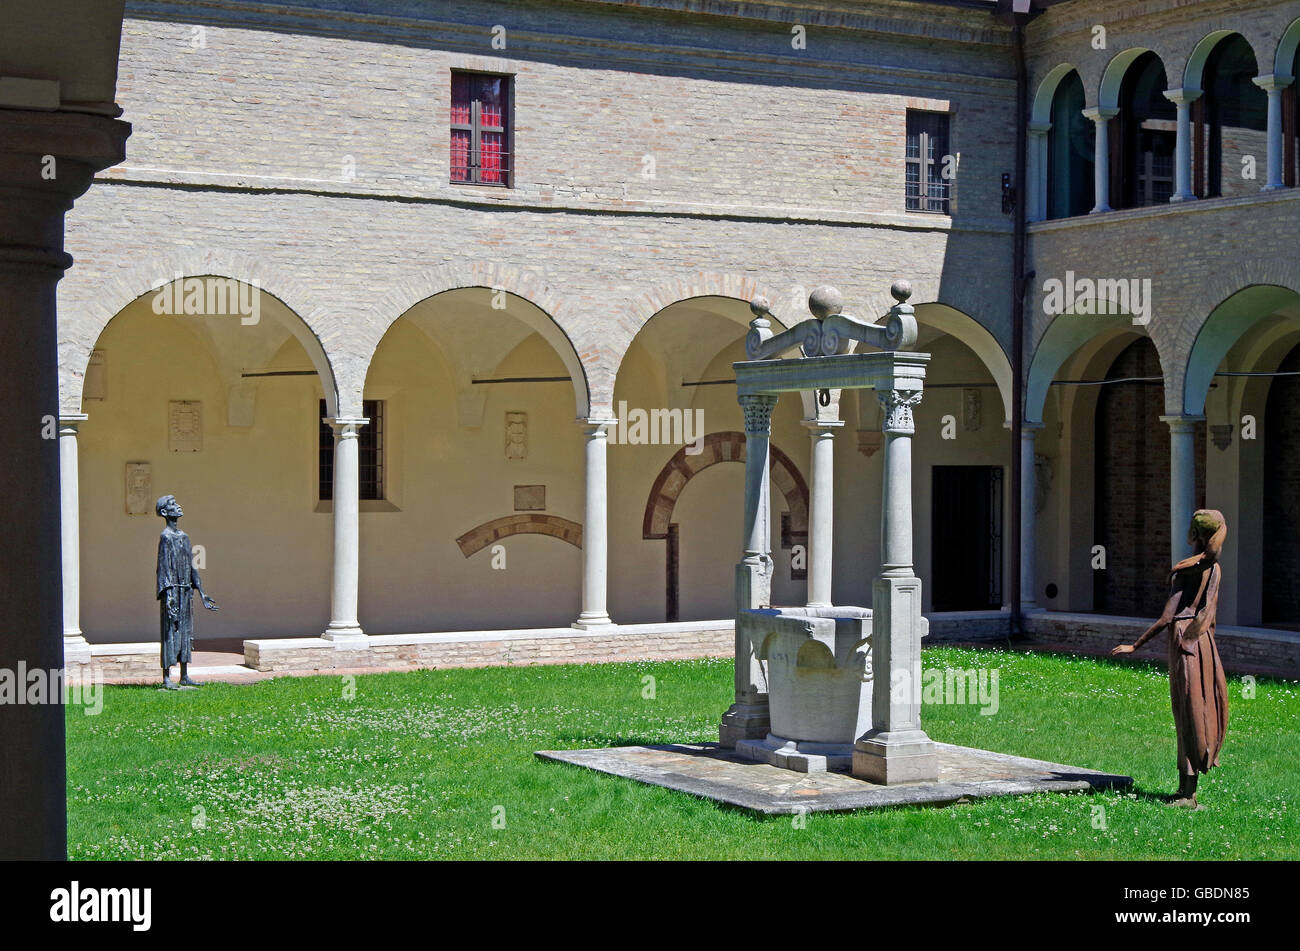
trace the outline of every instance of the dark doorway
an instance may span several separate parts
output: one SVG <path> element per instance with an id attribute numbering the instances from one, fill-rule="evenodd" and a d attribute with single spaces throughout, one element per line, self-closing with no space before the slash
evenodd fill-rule
<path id="1" fill-rule="evenodd" d="M 1300 413 L 1296 409 L 1300 396 L 1300 376 L 1281 376 L 1271 381 L 1265 411 L 1263 508 L 1266 513 L 1263 536 L 1263 622 L 1268 625 L 1300 630 L 1300 588 L 1294 582 L 1300 563 Z M 1291 351 L 1278 368 L 1281 373 L 1300 372 L 1300 346 Z"/>
<path id="2" fill-rule="evenodd" d="M 932 470 L 932 603 L 934 611 L 986 610 L 1000 608 L 1002 603 L 1002 534 L 1003 468 L 996 466 L 935 466 Z"/>

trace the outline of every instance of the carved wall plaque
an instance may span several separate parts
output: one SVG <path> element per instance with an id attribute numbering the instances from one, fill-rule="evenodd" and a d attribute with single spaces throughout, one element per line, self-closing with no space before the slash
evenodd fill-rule
<path id="1" fill-rule="evenodd" d="M 514 490 L 514 511 L 543 511 L 546 507 L 546 485 L 515 485 Z"/>
<path id="2" fill-rule="evenodd" d="M 152 515 L 154 500 L 152 490 L 151 464 L 146 462 L 127 462 L 125 468 L 126 515 Z"/>
<path id="3" fill-rule="evenodd" d="M 976 388 L 963 388 L 963 422 L 965 431 L 978 431 L 982 424 L 982 392 Z"/>
<path id="4" fill-rule="evenodd" d="M 528 445 L 527 414 L 522 412 L 506 412 L 505 417 L 505 458 L 510 459 L 523 459 L 527 457 Z"/>
<path id="5" fill-rule="evenodd" d="M 104 350 L 98 349 L 93 350 L 87 367 L 83 385 L 83 400 L 105 400 L 107 395 L 106 390 L 106 359 Z"/>
<path id="6" fill-rule="evenodd" d="M 173 452 L 196 452 L 202 449 L 201 403 L 197 401 L 169 401 L 169 449 Z"/>

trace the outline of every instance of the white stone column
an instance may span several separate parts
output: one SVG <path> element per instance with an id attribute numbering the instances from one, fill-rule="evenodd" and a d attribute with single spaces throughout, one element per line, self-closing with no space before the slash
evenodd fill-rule
<path id="1" fill-rule="evenodd" d="M 78 428 L 88 417 L 83 414 L 64 414 L 59 417 L 60 497 L 62 560 L 64 667 L 91 663 L 91 650 L 79 626 L 79 583 L 80 579 L 79 520 Z"/>
<path id="2" fill-rule="evenodd" d="M 56 672 L 64 666 L 60 459 L 56 427 L 59 414 L 57 283 L 73 260 L 64 250 L 64 215 L 91 184 L 94 172 L 121 162 L 130 125 L 92 114 L 0 108 L 0 314 L 5 338 L 0 350 L 0 433 L 8 484 L 0 499 L 0 522 L 7 538 L 0 551 L 0 669 Z M 0 858 L 15 860 L 62 860 L 66 858 L 65 712 L 61 695 L 51 703 L 0 703 Z"/>
<path id="3" fill-rule="evenodd" d="M 607 609 L 608 531 L 607 472 L 608 429 L 619 421 L 609 418 L 590 418 L 585 421 L 585 498 L 582 557 L 583 561 L 582 606 L 580 615 L 573 627 L 581 629 L 607 627 L 613 623 Z"/>
<path id="4" fill-rule="evenodd" d="M 1045 220 L 1048 214 L 1049 142 L 1048 134 L 1052 128 L 1052 122 L 1030 122 L 1028 129 L 1028 200 L 1027 213 L 1029 221 Z"/>
<path id="5" fill-rule="evenodd" d="M 834 480 L 834 431 L 845 424 L 841 420 L 803 420 L 804 425 L 809 428 L 811 448 L 808 550 L 807 555 L 807 607 L 823 607 L 832 605 L 832 580 L 834 525 L 833 502 Z"/>
<path id="6" fill-rule="evenodd" d="M 325 419 L 335 433 L 333 468 L 333 567 L 331 589 L 331 620 L 323 637 L 334 642 L 339 649 L 365 649 L 367 641 L 358 619 L 359 557 L 359 500 L 360 486 L 359 431 L 370 419 L 361 417 L 336 417 Z"/>
<path id="7" fill-rule="evenodd" d="M 1039 610 L 1036 600 L 1036 480 L 1035 453 L 1037 432 L 1044 428 L 1044 423 L 1024 421 L 1021 426 L 1021 447 L 1020 524 L 1018 528 L 1021 548 L 1020 565 L 1020 606 L 1022 614 Z"/>
<path id="8" fill-rule="evenodd" d="M 871 650 L 874 679 L 872 699 L 872 728 L 855 742 L 852 766 L 853 776 L 886 785 L 938 780 L 937 748 L 921 728 L 921 641 L 927 626 L 921 615 L 921 583 L 913 571 L 911 446 L 914 429 L 912 407 L 920 402 L 921 390 L 876 389 L 883 410 L 884 454 L 882 494 L 882 545 L 881 572 L 874 582 Z"/>
<path id="9" fill-rule="evenodd" d="M 769 471 L 771 415 L 779 397 L 773 394 L 742 395 L 738 398 L 744 413 L 746 437 L 746 466 L 743 539 L 744 552 L 735 574 L 736 612 L 734 702 L 722 717 L 719 733 L 721 746 L 731 748 L 741 739 L 764 739 L 771 727 L 765 677 L 757 656 L 758 646 L 751 642 L 738 621 L 743 612 L 771 607 L 772 559 L 770 553 L 770 475 Z"/>
<path id="10" fill-rule="evenodd" d="M 1109 204 L 1110 176 L 1109 120 L 1118 115 L 1118 109 L 1097 107 L 1083 110 L 1083 115 L 1094 122 L 1096 127 L 1094 180 L 1095 204 L 1090 213 L 1104 213 L 1112 210 Z"/>
<path id="11" fill-rule="evenodd" d="M 1268 99 L 1267 104 L 1267 181 L 1261 190 L 1268 191 L 1284 188 L 1283 166 L 1284 158 L 1283 116 L 1282 92 L 1294 82 L 1295 77 L 1267 74 L 1252 79 L 1255 84 L 1266 91 Z"/>
<path id="12" fill-rule="evenodd" d="M 1164 96 L 1176 105 L 1177 118 L 1175 173 L 1175 190 L 1170 202 L 1195 201 L 1196 197 L 1192 185 L 1192 175 L 1193 133 L 1190 113 L 1191 105 L 1202 93 L 1198 90 L 1172 89 L 1164 91 Z"/>
<path id="13" fill-rule="evenodd" d="M 1171 415 L 1159 417 L 1170 426 L 1171 438 L 1170 508 L 1171 565 L 1192 553 L 1192 547 L 1187 541 L 1187 535 L 1192 515 L 1196 509 L 1195 472 L 1195 434 L 1197 425 L 1206 419 L 1202 416 L 1187 416 Z"/>

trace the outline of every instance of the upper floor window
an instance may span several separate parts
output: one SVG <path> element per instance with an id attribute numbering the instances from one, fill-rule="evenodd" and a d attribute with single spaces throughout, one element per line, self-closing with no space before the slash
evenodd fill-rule
<path id="1" fill-rule="evenodd" d="M 1154 52 L 1146 52 L 1135 60 L 1124 77 L 1119 94 L 1119 104 L 1118 135 L 1112 132 L 1109 141 L 1111 149 L 1111 207 L 1119 209 L 1165 204 L 1173 193 L 1175 183 L 1176 107 L 1164 94 L 1169 87 L 1163 63 Z"/>
<path id="2" fill-rule="evenodd" d="M 908 110 L 906 121 L 906 210 L 950 214 L 950 180 L 945 177 L 946 158 L 949 154 L 949 114 Z"/>
<path id="3" fill-rule="evenodd" d="M 384 401 L 366 399 L 363 403 L 363 412 L 370 422 L 360 428 L 358 434 L 359 464 L 359 500 L 384 500 Z M 321 399 L 319 405 L 320 414 L 318 479 L 319 483 L 319 498 L 323 501 L 332 500 L 335 439 L 332 427 L 323 420 L 327 413 L 325 400 Z"/>
<path id="4" fill-rule="evenodd" d="M 505 76 L 454 71 L 451 76 L 450 142 L 450 182 L 510 187 L 512 166 L 510 123 L 511 79 Z"/>

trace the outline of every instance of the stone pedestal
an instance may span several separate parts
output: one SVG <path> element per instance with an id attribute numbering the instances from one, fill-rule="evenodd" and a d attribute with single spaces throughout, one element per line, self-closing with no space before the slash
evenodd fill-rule
<path id="1" fill-rule="evenodd" d="M 873 661 L 879 685 L 873 694 L 873 728 L 858 739 L 853 756 L 853 775 L 869 781 L 884 784 L 937 781 L 938 763 L 933 744 L 920 728 L 921 640 L 927 627 L 921 615 L 921 583 L 912 570 L 912 540 L 911 449 L 914 426 L 911 408 L 921 400 L 920 380 L 911 389 L 876 387 L 883 414 L 882 428 L 885 438 L 882 495 L 882 569 L 873 586 Z"/>
<path id="2" fill-rule="evenodd" d="M 735 572 L 735 590 L 737 618 L 744 612 L 769 607 L 773 564 L 770 554 L 770 496 L 769 447 L 771 415 L 777 401 L 776 395 L 741 395 L 739 400 L 744 411 L 746 430 L 746 457 L 744 555 Z M 766 680 L 758 654 L 761 645 L 752 642 L 749 630 L 737 620 L 735 647 L 735 700 L 722 718 L 719 729 L 720 744 L 731 749 L 741 739 L 765 739 L 770 726 Z"/>

